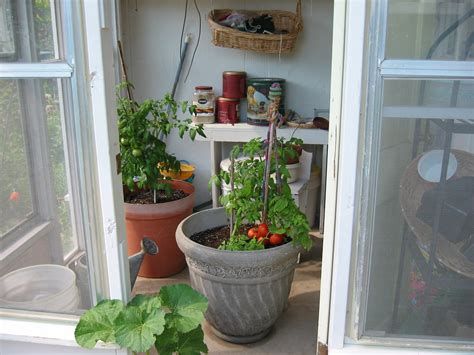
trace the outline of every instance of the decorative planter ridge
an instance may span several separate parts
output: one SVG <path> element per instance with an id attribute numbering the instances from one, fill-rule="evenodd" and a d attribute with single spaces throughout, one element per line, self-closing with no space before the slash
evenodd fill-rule
<path id="1" fill-rule="evenodd" d="M 231 342 L 244 343 L 256 341 L 264 337 L 282 313 L 288 298 L 298 257 L 299 250 L 290 243 L 276 248 L 257 251 L 223 251 L 203 246 L 190 240 L 189 237 L 194 233 L 226 224 L 227 218 L 224 208 L 217 208 L 196 213 L 182 221 L 178 227 L 176 234 L 178 245 L 185 255 L 189 269 L 192 286 L 209 299 L 209 307 L 206 314 L 206 318 L 218 336 Z"/>

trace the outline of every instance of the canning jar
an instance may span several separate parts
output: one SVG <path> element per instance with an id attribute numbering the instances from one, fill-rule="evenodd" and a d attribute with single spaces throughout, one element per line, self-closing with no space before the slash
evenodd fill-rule
<path id="1" fill-rule="evenodd" d="M 215 104 L 215 95 L 212 86 L 196 86 L 195 91 L 193 97 L 193 103 L 196 107 L 195 115 L 193 115 L 193 122 L 198 123 L 213 123 L 215 120 L 215 110 L 214 112 Z"/>

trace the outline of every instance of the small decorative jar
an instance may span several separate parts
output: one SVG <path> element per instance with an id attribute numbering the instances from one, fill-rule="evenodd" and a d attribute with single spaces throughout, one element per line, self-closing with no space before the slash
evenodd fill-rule
<path id="1" fill-rule="evenodd" d="M 222 97 L 218 97 L 216 101 L 217 113 L 216 117 L 218 123 L 229 123 L 234 124 L 239 122 L 240 114 L 240 110 L 239 106 L 240 100 L 238 99 L 234 99 Z"/>
<path id="2" fill-rule="evenodd" d="M 236 99 L 240 99 L 246 97 L 246 72 L 232 71 L 224 71 L 223 74 L 223 97 L 227 98 Z"/>
<path id="3" fill-rule="evenodd" d="M 193 122 L 198 123 L 215 123 L 215 109 L 214 111 L 215 103 L 215 95 L 212 86 L 196 86 L 195 91 L 193 97 L 193 103 L 196 107 L 196 112 L 192 118 Z"/>

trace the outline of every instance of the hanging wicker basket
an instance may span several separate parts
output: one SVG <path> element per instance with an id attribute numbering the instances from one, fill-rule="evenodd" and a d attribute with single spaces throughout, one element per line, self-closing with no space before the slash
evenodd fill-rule
<path id="1" fill-rule="evenodd" d="M 217 46 L 229 48 L 235 48 L 245 50 L 267 53 L 288 53 L 292 51 L 295 45 L 297 38 L 303 27 L 301 12 L 301 0 L 297 0 L 296 13 L 287 11 L 271 10 L 264 10 L 256 11 L 255 14 L 260 16 L 266 14 L 272 16 L 276 29 L 288 32 L 284 34 L 261 34 L 244 32 L 218 24 L 218 19 L 233 11 L 229 9 L 216 9 L 210 12 L 208 16 L 208 22 L 211 29 L 213 38 L 212 43 Z"/>

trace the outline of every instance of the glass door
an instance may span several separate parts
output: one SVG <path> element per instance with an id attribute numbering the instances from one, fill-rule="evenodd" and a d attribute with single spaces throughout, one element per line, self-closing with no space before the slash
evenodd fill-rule
<path id="1" fill-rule="evenodd" d="M 358 184 L 360 190 L 357 229 L 357 247 L 353 268 L 355 277 L 352 310 L 351 335 L 362 342 L 399 344 L 416 343 L 434 347 L 473 348 L 474 334 L 474 28 L 474 0 L 447 1 L 391 0 L 372 2 L 368 59 L 367 106 L 359 163 L 361 167 Z"/>

